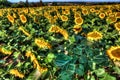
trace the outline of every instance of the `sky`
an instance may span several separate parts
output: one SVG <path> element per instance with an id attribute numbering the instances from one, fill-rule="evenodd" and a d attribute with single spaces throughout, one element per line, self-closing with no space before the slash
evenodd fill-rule
<path id="1" fill-rule="evenodd" d="M 59 2 L 57 1 L 62 2 L 72 2 L 70 1 L 75 2 L 120 2 L 120 0 L 42 0 L 44 2 Z M 26 0 L 9 0 L 7 1 L 13 2 L 17 2 L 21 1 L 25 2 Z M 39 2 L 41 0 L 28 0 L 30 2 Z"/>

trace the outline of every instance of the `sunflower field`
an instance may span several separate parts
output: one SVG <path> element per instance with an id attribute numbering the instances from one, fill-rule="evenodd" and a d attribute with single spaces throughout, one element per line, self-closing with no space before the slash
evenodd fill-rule
<path id="1" fill-rule="evenodd" d="M 52 6 L 21 8 L 10 8 L 0 9 L 0 80 L 119 80 L 120 78 L 120 4 L 113 4 L 111 5 L 93 5 L 65 6 Z"/>

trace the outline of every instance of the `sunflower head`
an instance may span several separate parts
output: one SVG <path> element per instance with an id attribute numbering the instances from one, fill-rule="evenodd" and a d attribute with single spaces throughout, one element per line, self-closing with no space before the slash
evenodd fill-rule
<path id="1" fill-rule="evenodd" d="M 23 15 L 20 15 L 20 19 L 22 23 L 26 23 L 27 21 L 27 17 L 26 19 L 25 15 L 21 14 Z"/>
<path id="2" fill-rule="evenodd" d="M 88 10 L 86 9 L 82 9 L 82 13 L 83 15 L 87 15 L 88 14 Z"/>
<path id="3" fill-rule="evenodd" d="M 109 17 L 108 18 L 107 16 L 106 21 L 111 24 L 116 22 L 117 20 L 117 18 L 112 16 Z"/>
<path id="4" fill-rule="evenodd" d="M 95 8 L 91 8 L 90 11 L 92 13 L 94 13 L 96 11 Z"/>
<path id="5" fill-rule="evenodd" d="M 103 36 L 101 35 L 103 34 L 97 31 L 92 31 L 94 32 L 90 32 L 87 34 L 87 38 L 88 40 L 92 40 L 96 41 L 102 39 Z"/>
<path id="6" fill-rule="evenodd" d="M 81 15 L 79 12 L 75 12 L 74 14 L 74 18 L 78 18 L 82 16 Z"/>
<path id="7" fill-rule="evenodd" d="M 78 25 L 76 25 L 73 27 L 73 31 L 76 33 L 74 34 L 77 34 L 82 31 L 82 27 Z"/>
<path id="8" fill-rule="evenodd" d="M 15 75 L 15 76 L 20 78 L 24 78 L 24 74 L 20 73 L 17 69 L 11 69 L 9 72 L 10 74 Z"/>
<path id="9" fill-rule="evenodd" d="M 100 13 L 99 16 L 101 19 L 104 19 L 105 15 L 104 13 Z"/>
<path id="10" fill-rule="evenodd" d="M 83 21 L 82 17 L 78 17 L 80 18 L 75 18 L 75 24 L 80 25 L 84 24 L 83 23 Z"/>
<path id="11" fill-rule="evenodd" d="M 49 32 L 52 32 L 59 33 L 61 29 L 60 28 L 59 26 L 52 25 L 50 29 L 49 28 Z"/>
<path id="12" fill-rule="evenodd" d="M 12 23 L 14 23 L 14 17 L 9 14 L 7 16 L 8 20 Z"/>
<path id="13" fill-rule="evenodd" d="M 114 24 L 114 26 L 116 29 L 116 30 L 120 31 L 120 22 L 118 22 Z"/>
<path id="14" fill-rule="evenodd" d="M 62 21 L 68 21 L 68 17 L 64 15 L 62 15 L 61 18 Z"/>
<path id="15" fill-rule="evenodd" d="M 109 48 L 106 53 L 107 53 L 107 55 L 111 58 L 109 59 L 113 59 L 115 61 L 116 60 L 120 60 L 120 46 L 113 46 Z"/>
<path id="16" fill-rule="evenodd" d="M 120 12 L 116 12 L 115 15 L 116 18 L 120 18 Z"/>

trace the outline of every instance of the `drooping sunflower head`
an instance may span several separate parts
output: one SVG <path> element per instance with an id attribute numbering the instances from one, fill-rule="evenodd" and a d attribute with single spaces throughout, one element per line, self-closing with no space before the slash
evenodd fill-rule
<path id="1" fill-rule="evenodd" d="M 120 22 L 118 22 L 114 24 L 114 26 L 116 29 L 116 30 L 120 31 Z"/>
<path id="2" fill-rule="evenodd" d="M 8 20 L 12 23 L 14 23 L 14 17 L 9 14 L 7 16 Z"/>
<path id="3" fill-rule="evenodd" d="M 62 15 L 61 18 L 62 21 L 68 21 L 68 17 L 64 15 Z"/>
<path id="4" fill-rule="evenodd" d="M 104 19 L 105 15 L 104 13 L 100 13 L 99 16 L 101 19 Z"/>
<path id="5" fill-rule="evenodd" d="M 38 38 L 40 39 L 36 38 L 35 40 L 35 44 L 40 48 L 47 49 L 45 48 L 51 49 L 52 48 L 51 44 L 50 44 L 43 39 L 44 38 Z"/>
<path id="6" fill-rule="evenodd" d="M 75 18 L 75 24 L 80 25 L 84 24 L 83 23 L 83 21 L 82 17 L 78 17 L 80 18 Z"/>
<path id="7" fill-rule="evenodd" d="M 120 60 L 120 46 L 113 46 L 109 48 L 106 53 L 107 53 L 107 55 L 111 58 L 109 59 L 113 59 L 115 61 L 116 60 Z"/>
<path id="8" fill-rule="evenodd" d="M 78 25 L 76 25 L 73 27 L 73 31 L 76 33 L 74 34 L 77 34 L 82 31 L 82 27 Z"/>
<path id="9" fill-rule="evenodd" d="M 24 74 L 20 73 L 17 69 L 11 69 L 9 72 L 10 74 L 15 75 L 15 76 L 20 78 L 24 78 Z"/>
<path id="10" fill-rule="evenodd" d="M 20 19 L 22 23 L 26 23 L 27 21 L 27 17 L 26 19 L 25 15 L 21 14 L 20 17 Z"/>
<path id="11" fill-rule="evenodd" d="M 101 33 L 97 31 L 92 31 L 94 32 L 90 32 L 87 34 L 87 38 L 88 40 L 92 40 L 96 41 L 102 39 L 103 36 L 102 33 Z"/>

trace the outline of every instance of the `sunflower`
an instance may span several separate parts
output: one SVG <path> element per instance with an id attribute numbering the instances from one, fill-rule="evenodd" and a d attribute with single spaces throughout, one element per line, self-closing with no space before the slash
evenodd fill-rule
<path id="1" fill-rule="evenodd" d="M 97 31 L 92 31 L 94 32 L 89 32 L 87 35 L 87 39 L 89 40 L 93 40 L 98 41 L 96 40 L 102 39 L 103 36 L 101 35 L 103 34 Z"/>
<path id="2" fill-rule="evenodd" d="M 3 16 L 3 14 L 1 10 L 0 12 L 0 16 Z"/>
<path id="3" fill-rule="evenodd" d="M 61 18 L 62 21 L 68 21 L 68 17 L 64 15 L 62 15 Z"/>
<path id="4" fill-rule="evenodd" d="M 109 48 L 106 52 L 107 54 L 110 58 L 111 60 L 112 58 L 115 62 L 115 60 L 120 60 L 120 46 L 113 46 Z"/>
<path id="5" fill-rule="evenodd" d="M 96 10 L 95 13 L 96 14 L 98 15 L 100 12 L 99 10 Z"/>
<path id="6" fill-rule="evenodd" d="M 105 13 L 108 17 L 110 13 L 111 15 L 112 11 L 113 10 L 109 10 L 105 12 Z"/>
<path id="7" fill-rule="evenodd" d="M 106 21 L 109 22 L 111 24 L 116 22 L 117 20 L 117 18 L 112 16 L 108 17 L 107 16 Z"/>
<path id="8" fill-rule="evenodd" d="M 83 21 L 82 17 L 78 17 L 80 18 L 75 18 L 75 24 L 80 25 L 84 24 L 83 23 Z"/>
<path id="9" fill-rule="evenodd" d="M 12 23 L 14 23 L 14 17 L 9 14 L 7 16 L 8 20 Z"/>
<path id="10" fill-rule="evenodd" d="M 53 47 L 51 45 L 42 38 L 38 38 L 40 39 L 36 38 L 35 41 L 35 43 L 38 47 L 42 48 L 46 48 L 51 49 Z"/>
<path id="11" fill-rule="evenodd" d="M 39 21 L 37 17 L 34 17 L 34 22 L 37 24 L 39 24 Z"/>
<path id="12" fill-rule="evenodd" d="M 18 29 L 22 31 L 26 36 L 30 37 L 30 35 L 26 30 L 25 31 L 23 27 L 19 27 Z"/>
<path id="13" fill-rule="evenodd" d="M 116 29 L 116 30 L 120 31 L 120 22 L 118 22 L 114 24 L 114 26 Z"/>
<path id="14" fill-rule="evenodd" d="M 12 53 L 12 51 L 8 50 L 3 47 L 1 49 L 0 47 L 0 52 L 7 55 L 11 55 Z"/>
<path id="15" fill-rule="evenodd" d="M 120 18 L 120 12 L 116 12 L 115 15 L 116 18 Z"/>
<path id="16" fill-rule="evenodd" d="M 13 12 L 13 17 L 16 18 L 17 18 L 16 14 L 14 13 Z"/>
<path id="17" fill-rule="evenodd" d="M 49 32 L 52 32 L 59 33 L 61 29 L 60 28 L 59 26 L 52 25 L 50 29 L 49 28 Z"/>
<path id="18" fill-rule="evenodd" d="M 105 15 L 104 13 L 100 13 L 99 16 L 101 19 L 104 19 Z"/>
<path id="19" fill-rule="evenodd" d="M 74 34 L 77 34 L 82 31 L 82 27 L 78 25 L 76 25 L 73 27 L 73 31 L 76 33 Z"/>
<path id="20" fill-rule="evenodd" d="M 42 68 L 39 64 L 37 59 L 34 54 L 30 51 L 27 51 L 26 54 L 27 58 L 31 57 L 30 58 L 32 63 L 33 61 L 34 68 L 37 68 L 41 74 L 48 70 L 47 68 Z"/>
<path id="21" fill-rule="evenodd" d="M 67 8 L 67 10 L 61 12 L 65 15 L 69 15 L 70 13 L 70 12 Z"/>
<path id="22" fill-rule="evenodd" d="M 24 78 L 24 74 L 20 73 L 17 69 L 11 69 L 9 72 L 10 74 L 15 75 L 15 76 L 20 78 Z"/>
<path id="23" fill-rule="evenodd" d="M 79 12 L 75 12 L 74 14 L 74 18 L 78 18 L 81 17 L 80 13 Z"/>
<path id="24" fill-rule="evenodd" d="M 88 10 L 86 9 L 82 9 L 82 13 L 83 15 L 87 15 L 88 14 Z"/>
<path id="25" fill-rule="evenodd" d="M 60 35 L 61 34 L 64 36 L 65 40 L 68 40 L 69 35 L 68 34 L 68 33 L 65 29 L 61 29 L 60 31 Z"/>
<path id="26" fill-rule="evenodd" d="M 20 14 L 20 19 L 22 23 L 26 23 L 27 22 L 27 18 L 22 14 L 21 16 Z"/>
<path id="27" fill-rule="evenodd" d="M 94 13 L 96 11 L 95 8 L 91 8 L 90 11 L 92 13 Z"/>

